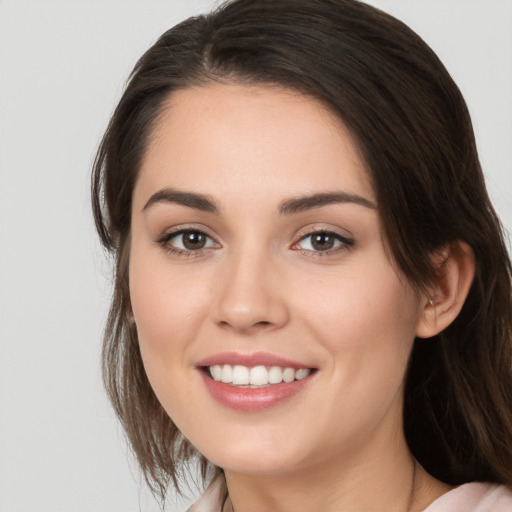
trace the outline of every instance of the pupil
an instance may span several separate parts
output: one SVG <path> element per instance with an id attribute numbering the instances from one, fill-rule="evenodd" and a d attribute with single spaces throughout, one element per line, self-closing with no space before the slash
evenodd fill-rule
<path id="1" fill-rule="evenodd" d="M 323 251 L 328 250 L 332 248 L 334 244 L 334 236 L 324 233 L 314 234 L 312 241 L 312 245 L 316 250 Z"/>
<path id="2" fill-rule="evenodd" d="M 191 250 L 195 250 L 203 248 L 206 242 L 206 238 L 204 234 L 197 232 L 188 232 L 183 235 L 183 243 L 186 248 Z"/>

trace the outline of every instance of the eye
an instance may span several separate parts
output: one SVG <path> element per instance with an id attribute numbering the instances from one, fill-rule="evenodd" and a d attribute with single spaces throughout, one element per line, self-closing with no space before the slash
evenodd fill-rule
<path id="1" fill-rule="evenodd" d="M 305 251 L 322 252 L 327 252 L 350 247 L 354 245 L 354 241 L 334 232 L 328 231 L 316 231 L 302 237 L 294 247 Z"/>
<path id="2" fill-rule="evenodd" d="M 193 229 L 185 229 L 175 232 L 167 234 L 158 241 L 167 251 L 181 254 L 186 253 L 197 252 L 211 248 L 218 247 L 218 245 L 212 238 L 202 231 Z"/>

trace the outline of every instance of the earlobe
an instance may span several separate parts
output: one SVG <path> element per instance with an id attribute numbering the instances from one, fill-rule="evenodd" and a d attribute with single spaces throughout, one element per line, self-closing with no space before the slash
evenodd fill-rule
<path id="1" fill-rule="evenodd" d="M 460 241 L 456 241 L 445 248 L 434 256 L 438 270 L 439 277 L 437 281 L 429 290 L 428 295 L 423 296 L 420 305 L 421 309 L 420 316 L 415 336 L 422 338 L 428 338 L 438 334 L 453 322 L 461 310 L 468 294 L 474 277 L 475 269 L 475 259 L 473 251 L 467 243 Z"/>

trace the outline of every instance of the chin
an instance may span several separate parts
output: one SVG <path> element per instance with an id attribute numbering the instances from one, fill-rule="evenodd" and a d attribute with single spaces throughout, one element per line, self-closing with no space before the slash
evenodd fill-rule
<path id="1" fill-rule="evenodd" d="M 237 442 L 229 440 L 225 443 L 215 443 L 215 448 L 212 449 L 212 444 L 208 445 L 204 451 L 199 450 L 209 461 L 227 471 L 245 474 L 262 475 L 268 475 L 285 473 L 301 466 L 305 458 L 293 443 L 278 443 L 252 442 L 247 437 Z M 262 434 L 261 439 L 266 439 Z"/>

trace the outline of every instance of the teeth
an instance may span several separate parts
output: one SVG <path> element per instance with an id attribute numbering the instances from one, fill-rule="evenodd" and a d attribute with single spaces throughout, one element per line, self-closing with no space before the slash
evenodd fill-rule
<path id="1" fill-rule="evenodd" d="M 244 366 L 237 365 L 233 367 L 233 374 L 232 372 L 233 378 L 232 383 L 235 385 L 249 385 L 249 369 Z"/>
<path id="2" fill-rule="evenodd" d="M 219 381 L 236 386 L 265 386 L 282 383 L 282 382 L 289 383 L 294 381 L 303 379 L 311 373 L 310 369 L 296 369 L 289 367 L 284 368 L 275 366 L 268 368 L 264 366 L 248 367 L 240 365 L 230 366 L 232 365 L 214 365 L 209 367 L 209 371 L 211 376 L 215 381 Z"/>
<path id="3" fill-rule="evenodd" d="M 232 383 L 233 379 L 233 370 L 231 366 L 229 365 L 223 365 L 221 373 L 221 381 L 224 383 Z"/>
<path id="4" fill-rule="evenodd" d="M 295 370 L 292 368 L 285 368 L 285 369 L 282 374 L 283 376 L 283 381 L 287 383 L 293 382 L 295 379 Z"/>
<path id="5" fill-rule="evenodd" d="M 283 370 L 279 367 L 275 367 L 275 366 L 270 368 L 269 373 L 269 381 L 267 381 L 271 384 L 277 384 L 282 382 L 283 378 Z"/>
<path id="6" fill-rule="evenodd" d="M 216 381 L 221 381 L 222 375 L 222 367 L 219 365 L 215 365 L 210 367 L 210 371 L 212 378 Z"/>
<path id="7" fill-rule="evenodd" d="M 268 384 L 268 373 L 267 369 L 263 366 L 259 366 L 251 368 L 249 381 L 251 385 L 264 385 Z"/>
<path id="8" fill-rule="evenodd" d="M 310 374 L 310 370 L 308 369 L 300 369 L 295 372 L 295 378 L 296 380 L 300 380 L 306 377 Z"/>

